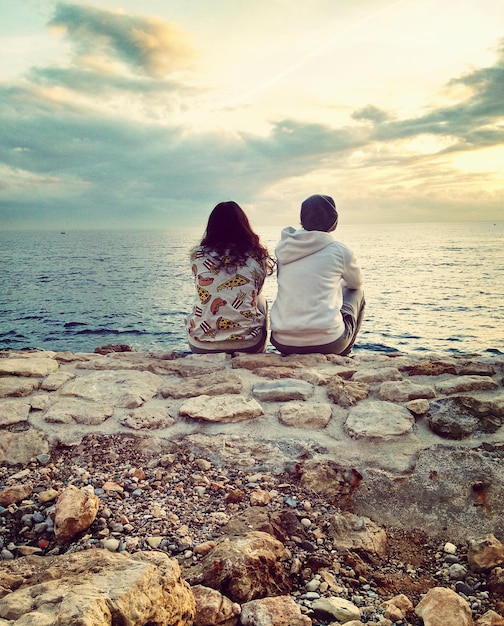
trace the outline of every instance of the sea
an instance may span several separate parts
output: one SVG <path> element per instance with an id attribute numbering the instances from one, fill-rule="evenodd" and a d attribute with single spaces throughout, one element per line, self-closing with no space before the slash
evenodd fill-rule
<path id="1" fill-rule="evenodd" d="M 0 350 L 38 349 L 58 351 L 89 352 L 108 344 L 125 344 L 137 351 L 188 352 L 184 319 L 192 304 L 193 288 L 189 251 L 201 239 L 202 229 L 180 230 L 129 230 L 5 231 L 0 233 Z M 354 250 L 365 277 L 366 311 L 354 352 L 465 354 L 504 354 L 504 221 L 449 223 L 339 225 L 336 236 Z M 256 229 L 272 254 L 280 235 L 280 228 Z M 271 307 L 276 295 L 276 279 L 274 275 L 266 279 L 265 294 Z"/>

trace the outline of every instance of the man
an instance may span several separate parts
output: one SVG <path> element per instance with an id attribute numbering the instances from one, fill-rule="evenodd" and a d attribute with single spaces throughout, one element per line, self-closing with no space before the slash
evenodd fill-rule
<path id="1" fill-rule="evenodd" d="M 349 354 L 355 341 L 362 319 L 365 305 L 362 274 L 352 251 L 345 245 L 336 241 L 331 233 L 337 228 L 338 216 L 334 200 L 331 196 L 316 194 L 308 198 L 302 203 L 300 216 L 302 229 L 286 228 L 282 231 L 281 239 L 276 248 L 278 293 L 270 313 L 271 331 L 271 343 L 283 354 L 301 353 Z"/>

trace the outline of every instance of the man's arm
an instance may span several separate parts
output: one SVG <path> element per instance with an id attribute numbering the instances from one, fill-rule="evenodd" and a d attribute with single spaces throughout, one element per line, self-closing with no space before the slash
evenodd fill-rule
<path id="1" fill-rule="evenodd" d="M 345 247 L 345 251 L 344 255 L 345 261 L 344 270 L 342 276 L 347 285 L 351 289 L 358 289 L 363 287 L 363 277 L 362 272 L 353 253 L 350 249 Z"/>

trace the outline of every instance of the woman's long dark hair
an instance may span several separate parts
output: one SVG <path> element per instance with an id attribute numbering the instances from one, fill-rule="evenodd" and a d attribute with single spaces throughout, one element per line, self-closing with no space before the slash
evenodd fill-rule
<path id="1" fill-rule="evenodd" d="M 249 255 L 259 257 L 258 261 L 266 264 L 267 273 L 272 274 L 274 262 L 269 255 L 267 248 L 260 242 L 260 238 L 252 229 L 245 213 L 241 207 L 234 201 L 226 201 L 216 205 L 210 214 L 205 232 L 200 244 L 204 248 L 215 252 L 222 257 L 227 256 L 226 265 L 235 265 L 244 262 Z"/>

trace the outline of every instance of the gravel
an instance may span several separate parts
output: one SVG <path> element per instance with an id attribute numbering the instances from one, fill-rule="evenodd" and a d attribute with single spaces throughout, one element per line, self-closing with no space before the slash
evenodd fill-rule
<path id="1" fill-rule="evenodd" d="M 201 558 L 209 542 L 223 535 L 228 522 L 241 516 L 250 506 L 252 497 L 267 512 L 289 510 L 297 516 L 303 536 L 289 536 L 285 543 L 292 555 L 286 564 L 293 582 L 292 595 L 317 626 L 328 623 L 315 617 L 311 609 L 312 600 L 335 593 L 361 608 L 363 624 L 375 624 L 383 618 L 382 602 L 402 592 L 416 605 L 423 594 L 436 585 L 451 588 L 467 600 L 472 608 L 474 619 L 491 609 L 502 613 L 501 598 L 489 588 L 486 574 L 468 571 L 465 546 L 426 536 L 421 530 L 410 531 L 387 527 L 388 548 L 386 559 L 357 552 L 337 553 L 325 531 L 329 514 L 339 511 L 334 504 L 301 487 L 292 475 L 255 472 L 253 468 L 220 466 L 205 458 L 199 457 L 182 445 L 169 444 L 167 448 L 155 451 L 136 437 L 121 435 L 106 436 L 90 435 L 75 447 L 58 446 L 25 468 L 0 467 L 0 489 L 9 485 L 28 482 L 34 487 L 30 499 L 0 509 L 0 561 L 30 554 L 53 555 L 101 547 L 112 551 L 133 553 L 140 550 L 161 550 L 178 560 L 183 568 Z M 70 484 L 80 487 L 91 485 L 101 502 L 97 518 L 86 532 L 61 547 L 55 543 L 53 519 L 57 494 Z M 422 621 L 410 613 L 407 620 L 395 622 L 396 626 L 421 626 Z M 50 499 L 42 503 L 44 494 Z"/>

